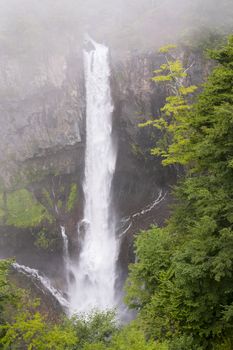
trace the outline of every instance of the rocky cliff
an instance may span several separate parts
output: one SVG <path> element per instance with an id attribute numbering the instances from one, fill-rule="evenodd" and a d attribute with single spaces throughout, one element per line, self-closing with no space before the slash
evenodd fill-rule
<path id="1" fill-rule="evenodd" d="M 59 56 L 52 54 L 44 61 L 28 66 L 25 61 L 0 61 L 1 92 L 0 115 L 1 120 L 0 141 L 1 192 L 0 197 L 0 257 L 16 257 L 18 262 L 38 269 L 55 278 L 57 285 L 62 288 L 63 280 L 61 276 L 63 271 L 61 225 L 66 227 L 66 232 L 70 241 L 70 253 L 74 255 L 78 253 L 77 238 L 77 224 L 83 216 L 83 195 L 82 190 L 85 144 L 85 90 L 83 68 L 82 53 L 81 49 L 68 51 Z M 126 52 L 120 57 L 113 53 L 111 59 L 112 74 L 111 81 L 114 106 L 114 122 L 113 135 L 118 152 L 117 165 L 113 185 L 113 193 L 114 209 L 117 215 L 118 231 L 122 241 L 119 263 L 121 267 L 118 281 L 124 279 L 129 261 L 133 259 L 132 237 L 134 233 L 153 224 L 162 225 L 168 214 L 168 205 L 170 201 L 170 186 L 176 181 L 177 171 L 172 168 L 162 168 L 160 160 L 150 156 L 150 149 L 159 133 L 151 128 L 139 128 L 138 123 L 158 114 L 166 95 L 166 91 L 151 81 L 154 70 L 161 64 L 161 57 L 153 52 L 133 52 Z M 192 65 L 189 78 L 198 83 L 202 80 L 203 74 L 208 68 L 208 63 L 197 54 L 181 51 L 181 58 Z"/>

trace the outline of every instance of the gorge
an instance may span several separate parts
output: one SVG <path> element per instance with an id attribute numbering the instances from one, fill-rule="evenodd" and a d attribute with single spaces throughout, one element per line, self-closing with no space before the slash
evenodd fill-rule
<path id="1" fill-rule="evenodd" d="M 39 271 L 49 277 L 54 286 L 65 294 L 67 299 L 71 298 L 71 309 L 79 309 L 77 300 L 78 293 L 76 283 L 97 283 L 92 276 L 87 277 L 84 271 L 89 268 L 86 259 L 92 257 L 100 266 L 100 274 L 104 274 L 99 257 L 95 255 L 95 251 L 101 251 L 103 260 L 111 262 L 108 266 L 112 281 L 108 277 L 110 292 L 106 288 L 106 281 L 99 284 L 100 290 L 105 284 L 105 290 L 111 301 L 104 297 L 103 303 L 122 306 L 122 291 L 127 272 L 128 263 L 134 260 L 134 256 L 132 243 L 134 234 L 141 228 L 145 228 L 154 223 L 161 224 L 166 216 L 169 199 L 168 190 L 169 184 L 175 181 L 174 171 L 163 169 L 159 162 L 155 165 L 153 158 L 148 153 L 145 159 L 136 151 L 136 147 L 146 150 L 148 146 L 143 144 L 145 131 L 138 128 L 138 122 L 151 113 L 162 98 L 162 94 L 148 81 L 156 64 L 156 55 L 147 55 L 140 57 L 132 56 L 132 61 L 116 62 L 111 58 L 106 68 L 105 79 L 109 79 L 109 84 L 101 100 L 94 102 L 98 109 L 107 95 L 110 102 L 94 116 L 100 119 L 99 114 L 109 113 L 107 125 L 100 123 L 96 119 L 88 140 L 86 118 L 93 113 L 93 107 L 85 103 L 85 82 L 92 81 L 86 88 L 90 89 L 97 85 L 93 79 L 87 76 L 87 72 L 91 74 L 93 47 L 89 45 L 84 60 L 81 45 L 80 57 L 75 54 L 67 68 L 67 75 L 61 87 L 50 86 L 49 98 L 41 99 L 43 109 L 35 102 L 39 97 L 27 96 L 29 111 L 24 110 L 26 103 L 18 100 L 16 110 L 12 111 L 12 103 L 9 99 L 3 104 L 6 114 L 15 129 L 10 147 L 16 142 L 20 151 L 16 157 L 17 161 L 7 160 L 8 166 L 3 169 L 4 182 L 8 187 L 7 191 L 9 212 L 15 217 L 22 217 L 24 211 L 38 210 L 42 216 L 37 223 L 2 223 L 3 234 L 0 239 L 2 248 L 0 252 L 2 257 L 16 257 L 17 262 Z M 103 246 L 103 240 L 92 236 L 91 243 L 84 240 L 86 229 L 89 235 L 93 234 L 93 228 L 89 225 L 90 217 L 93 213 L 93 205 L 97 214 L 95 226 L 103 225 L 108 247 Z M 95 165 L 96 171 L 89 172 L 93 165 L 87 158 L 88 141 L 93 142 L 99 131 L 100 142 L 104 140 L 104 147 L 95 143 L 89 147 L 89 152 Z M 2 147 L 8 148 L 9 131 L 3 129 Z M 47 124 L 47 110 L 53 114 L 54 124 Z M 69 81 L 70 70 L 77 73 L 77 82 Z M 55 133 L 45 140 L 44 125 L 49 132 L 53 129 Z M 95 198 L 87 196 L 92 192 L 87 191 L 87 181 L 90 181 L 88 187 L 93 186 L 92 194 Z M 137 112 L 144 104 L 144 110 L 138 119 Z M 23 202 L 25 207 L 15 205 L 15 200 Z M 14 211 L 9 207 L 12 195 L 13 199 Z M 37 127 L 41 128 L 42 135 L 34 132 Z M 33 139 L 35 149 L 32 155 L 31 140 Z M 77 275 L 80 265 L 83 274 Z M 90 95 L 95 94 L 97 90 L 90 90 Z M 114 232 L 114 236 L 107 237 L 109 232 Z M 138 88 L 143 82 L 144 91 Z M 101 73 L 104 66 L 103 61 L 100 65 Z M 13 123 L 17 112 L 17 124 Z M 99 194 L 104 199 L 99 203 Z M 19 134 L 19 129 L 23 134 L 23 139 Z M 60 97 L 66 88 L 65 96 Z M 14 178 L 17 171 L 19 179 Z M 113 92 L 110 99 L 110 87 Z M 88 178 L 88 173 L 95 178 Z M 90 66 L 88 71 L 87 58 Z M 84 65 L 86 61 L 86 66 L 84 75 Z M 81 250 L 85 245 L 87 250 Z M 98 131 L 101 126 L 105 129 Z"/>
<path id="2" fill-rule="evenodd" d="M 233 203 L 232 183 L 233 175 L 232 121 L 233 51 L 232 22 L 233 6 L 230 0 L 191 0 L 88 0 L 0 0 L 0 284 L 0 349 L 9 350 L 233 350 L 233 298 Z"/>

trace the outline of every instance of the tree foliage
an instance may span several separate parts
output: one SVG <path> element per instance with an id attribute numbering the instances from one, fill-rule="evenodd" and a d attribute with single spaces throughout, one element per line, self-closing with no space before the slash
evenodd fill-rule
<path id="1" fill-rule="evenodd" d="M 73 350 L 77 340 L 75 330 L 70 327 L 65 327 L 64 324 L 52 325 L 38 312 L 31 314 L 30 311 L 25 310 L 21 310 L 21 312 L 17 314 L 13 322 L 2 327 L 5 332 L 4 337 L 0 340 L 0 344 L 3 346 L 3 350 L 13 349 L 42 350 Z"/>
<path id="2" fill-rule="evenodd" d="M 174 94 L 168 98 L 162 116 L 164 130 L 168 141 L 166 148 L 160 148 L 159 152 L 165 159 L 164 164 L 180 164 L 186 166 L 186 176 L 177 187 L 175 191 L 177 202 L 170 220 L 164 229 L 153 228 L 148 232 L 141 233 L 136 241 L 137 263 L 132 266 L 128 286 L 128 303 L 139 310 L 139 320 L 147 335 L 161 340 L 169 339 L 171 349 L 232 349 L 233 307 L 233 192 L 232 188 L 233 174 L 232 164 L 233 146 L 233 37 L 230 37 L 227 46 L 210 54 L 218 63 L 208 80 L 194 105 L 188 105 L 189 101 L 185 101 L 181 109 L 174 102 Z M 165 66 L 169 85 L 173 78 Z M 161 74 L 157 81 L 166 81 Z M 178 75 L 181 66 L 176 64 Z M 194 92 L 185 87 L 187 93 Z M 166 119 L 169 112 L 169 123 Z"/>
<path id="3" fill-rule="evenodd" d="M 168 350 L 168 345 L 165 343 L 160 343 L 152 341 L 146 341 L 143 331 L 133 324 L 129 325 L 131 326 L 127 326 L 122 329 L 116 334 L 115 334 L 107 345 L 102 342 L 100 342 L 93 344 L 86 344 L 83 350 Z"/>
<path id="4" fill-rule="evenodd" d="M 11 349 L 14 350 L 22 349 L 29 350 L 82 350 L 86 344 L 90 344 L 100 342 L 104 344 L 108 344 L 113 334 L 117 333 L 119 328 L 115 321 L 115 312 L 95 312 L 89 315 L 77 316 L 70 319 L 64 316 L 57 317 L 56 322 L 50 320 L 49 315 L 40 313 L 40 300 L 34 300 L 28 291 L 16 287 L 14 283 L 8 276 L 11 267 L 12 261 L 4 260 L 0 260 L 0 349 L 7 350 Z"/>
<path id="5" fill-rule="evenodd" d="M 71 318 L 61 317 L 56 320 L 51 321 L 46 314 L 41 314 L 39 310 L 40 301 L 31 299 L 27 291 L 17 289 L 13 283 L 8 279 L 8 272 L 12 262 L 2 260 L 0 263 L 0 309 L 1 313 L 0 332 L 0 349 L 5 350 L 18 350 L 22 349 L 29 350 L 168 350 L 168 346 L 166 342 L 161 343 L 147 340 L 143 332 L 136 323 L 132 322 L 129 326 L 120 326 L 116 319 L 115 313 L 111 311 L 101 312 L 96 311 L 88 315 L 76 315 Z"/>
<path id="6" fill-rule="evenodd" d="M 155 75 L 152 80 L 158 83 L 162 83 L 166 85 L 169 95 L 164 106 L 161 110 L 161 116 L 140 125 L 142 127 L 149 125 L 152 125 L 161 130 L 164 136 L 157 142 L 156 147 L 152 148 L 151 153 L 155 155 L 162 155 L 164 159 L 163 164 L 185 163 L 187 155 L 182 151 L 186 149 L 187 138 L 191 137 L 190 118 L 191 107 L 190 102 L 192 99 L 193 94 L 197 88 L 196 86 L 187 84 L 186 80 L 189 67 L 184 68 L 181 60 L 176 58 L 177 54 L 175 55 L 171 52 L 177 47 L 173 45 L 168 45 L 160 49 L 160 52 L 164 55 L 165 63 L 161 65 L 159 69 L 155 70 Z"/>

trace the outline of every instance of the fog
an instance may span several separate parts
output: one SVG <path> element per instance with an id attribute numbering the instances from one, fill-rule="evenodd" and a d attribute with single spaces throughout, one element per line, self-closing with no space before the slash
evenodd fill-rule
<path id="1" fill-rule="evenodd" d="M 122 55 L 127 55 L 127 51 L 157 51 L 159 47 L 165 44 L 179 42 L 186 44 L 198 42 L 210 33 L 226 34 L 231 32 L 233 27 L 233 0 L 222 0 L 220 5 L 220 0 L 84 0 L 0 0 L 0 96 L 5 96 L 23 94 L 35 87 L 43 86 L 44 80 L 50 80 L 57 86 L 63 79 L 63 67 L 70 53 L 82 53 L 84 33 L 87 33 L 97 41 L 107 44 L 115 58 Z"/>
<path id="2" fill-rule="evenodd" d="M 72 46 L 80 44 L 84 32 L 89 32 L 95 39 L 106 42 L 117 50 L 138 49 L 142 50 L 155 47 L 167 42 L 174 42 L 190 35 L 190 33 L 205 29 L 217 30 L 224 34 L 232 29 L 233 7 L 233 2 L 229 0 L 177 0 L 84 0 L 1 0 L 0 22 L 1 26 L 0 44 L 2 51 L 8 52 L 13 46 L 13 51 L 23 51 L 45 49 L 62 49 L 66 46 Z"/>

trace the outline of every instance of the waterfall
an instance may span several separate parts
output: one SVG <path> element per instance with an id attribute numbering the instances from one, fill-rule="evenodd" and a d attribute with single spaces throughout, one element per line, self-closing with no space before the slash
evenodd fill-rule
<path id="1" fill-rule="evenodd" d="M 85 179 L 83 187 L 85 196 L 84 217 L 83 223 L 84 233 L 81 242 L 81 250 L 77 267 L 75 273 L 75 284 L 71 293 L 71 304 L 74 310 L 78 312 L 88 312 L 93 309 L 104 310 L 115 306 L 115 288 L 116 271 L 115 273 L 118 247 L 118 243 L 115 234 L 115 228 L 114 215 L 112 211 L 111 194 L 111 187 L 113 175 L 115 170 L 116 154 L 112 139 L 112 117 L 113 107 L 111 98 L 110 81 L 109 53 L 108 48 L 89 39 L 89 51 L 84 52 L 86 90 L 86 143 L 85 166 Z"/>
<path id="2" fill-rule="evenodd" d="M 67 300 L 65 299 L 60 291 L 56 289 L 52 286 L 50 281 L 47 277 L 40 275 L 39 271 L 23 265 L 21 265 L 17 263 L 13 263 L 12 266 L 16 271 L 25 275 L 36 282 L 40 282 L 38 283 L 55 298 L 59 303 L 62 306 L 67 310 L 69 310 L 70 306 Z"/>
<path id="3" fill-rule="evenodd" d="M 66 279 L 67 289 L 69 291 L 70 280 L 69 276 L 70 272 L 70 265 L 69 248 L 69 243 L 68 238 L 66 234 L 66 231 L 64 226 L 60 226 L 61 230 L 61 234 L 63 243 L 63 255 L 64 267 Z"/>

